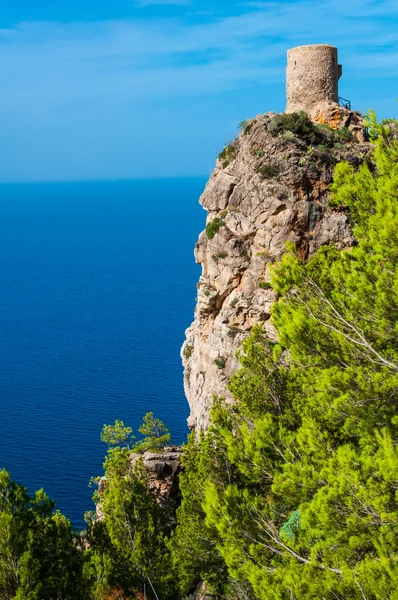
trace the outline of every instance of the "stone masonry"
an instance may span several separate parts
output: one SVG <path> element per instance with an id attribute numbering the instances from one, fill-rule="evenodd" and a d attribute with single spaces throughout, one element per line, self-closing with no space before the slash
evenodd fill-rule
<path id="1" fill-rule="evenodd" d="M 294 48 L 288 51 L 287 78 L 286 82 L 287 88 L 287 105 L 286 112 L 290 113 L 303 110 L 311 116 L 317 108 L 320 103 L 338 103 L 338 82 L 342 72 L 342 66 L 338 64 L 338 52 L 336 47 L 328 45 L 310 45 Z"/>

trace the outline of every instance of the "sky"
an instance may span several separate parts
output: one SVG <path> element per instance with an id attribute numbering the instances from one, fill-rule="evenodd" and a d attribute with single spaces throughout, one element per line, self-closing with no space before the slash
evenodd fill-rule
<path id="1" fill-rule="evenodd" d="M 398 116 L 398 0 L 287 0 L 281 1 L 185 0 L 1 0 L 0 24 L 0 116 L 2 139 L 0 146 L 0 181 L 24 182 L 207 176 L 213 168 L 217 153 L 236 135 L 239 122 L 260 113 L 284 111 L 286 50 L 302 44 L 325 43 L 337 45 L 344 72 L 340 84 L 340 95 L 350 100 L 354 109 L 363 111 L 374 108 L 380 118 Z"/>

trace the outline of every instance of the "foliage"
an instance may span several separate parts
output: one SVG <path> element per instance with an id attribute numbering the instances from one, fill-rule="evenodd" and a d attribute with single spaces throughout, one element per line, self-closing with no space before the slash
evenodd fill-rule
<path id="1" fill-rule="evenodd" d="M 0 594 L 1 600 L 39 600 L 53 598 L 61 598 L 79 600 L 85 600 L 87 591 L 83 578 L 83 557 L 77 546 L 77 539 L 72 530 L 70 522 L 60 512 L 54 512 L 54 504 L 41 489 L 31 497 L 24 487 L 11 480 L 9 473 L 2 469 L 0 476 Z"/>
<path id="2" fill-rule="evenodd" d="M 276 161 L 270 161 L 266 163 L 255 168 L 255 172 L 261 175 L 262 179 L 271 179 L 275 177 L 279 174 L 280 170 L 280 164 Z"/>
<path id="3" fill-rule="evenodd" d="M 105 485 L 100 498 L 103 521 L 93 520 L 89 525 L 88 531 L 89 551 L 89 561 L 86 570 L 91 582 L 92 598 L 101 599 L 115 589 L 120 589 L 127 595 L 143 588 L 150 580 L 162 599 L 175 600 L 174 574 L 167 545 L 167 540 L 170 533 L 171 520 L 167 510 L 160 507 L 153 495 L 149 490 L 145 471 L 139 461 L 134 468 L 130 465 L 128 452 L 123 448 L 116 458 L 118 464 L 114 466 L 115 454 L 111 452 L 105 463 Z"/>
<path id="4" fill-rule="evenodd" d="M 216 365 L 218 369 L 224 369 L 226 365 L 226 362 L 224 358 L 219 358 L 214 360 L 214 364 Z"/>
<path id="5" fill-rule="evenodd" d="M 251 131 L 254 124 L 254 121 L 249 122 L 247 121 L 241 121 L 238 126 L 238 128 L 242 131 L 244 135 L 248 135 Z"/>
<path id="6" fill-rule="evenodd" d="M 138 431 L 144 438 L 136 444 L 135 443 L 134 450 L 139 452 L 150 451 L 156 451 L 161 449 L 170 442 L 171 438 L 169 431 L 162 421 L 154 416 L 154 412 L 149 412 L 144 417 L 143 422 Z"/>
<path id="7" fill-rule="evenodd" d="M 132 429 L 130 427 L 126 427 L 123 421 L 116 420 L 114 425 L 104 425 L 100 436 L 101 440 L 109 446 L 119 446 L 127 448 L 125 449 L 130 449 L 132 441 L 135 437 L 132 433 Z"/>
<path id="8" fill-rule="evenodd" d="M 108 456 L 106 460 L 111 459 L 112 468 L 119 470 L 119 464 L 118 460 L 122 460 L 121 469 L 124 469 L 123 461 L 126 455 L 126 451 L 133 450 L 137 452 L 154 451 L 162 449 L 166 444 L 170 442 L 171 436 L 167 428 L 161 420 L 155 417 L 153 412 L 147 412 L 143 419 L 143 422 L 137 431 L 144 437 L 133 445 L 132 440 L 136 438 L 130 427 L 126 427 L 123 421 L 116 420 L 114 425 L 104 425 L 101 435 L 101 441 L 105 442 L 108 446 Z M 188 346 L 185 350 L 188 358 L 190 357 L 193 351 L 193 346 Z"/>
<path id="9" fill-rule="evenodd" d="M 263 282 L 259 282 L 258 287 L 262 289 L 272 289 L 272 286 L 270 282 L 266 282 L 262 281 Z"/>
<path id="10" fill-rule="evenodd" d="M 219 251 L 219 252 L 213 255 L 212 256 L 212 260 L 213 258 L 214 262 L 218 263 L 219 261 L 228 257 L 228 254 L 224 251 Z"/>
<path id="11" fill-rule="evenodd" d="M 198 583 L 202 581 L 208 581 L 213 592 L 221 591 L 228 580 L 226 565 L 217 549 L 218 535 L 215 527 L 207 527 L 205 523 L 205 514 L 202 507 L 205 497 L 205 486 L 208 481 L 221 481 L 225 476 L 225 467 L 223 449 L 218 446 L 218 441 L 210 431 L 205 437 L 202 433 L 198 441 L 194 432 L 189 436 L 188 443 L 184 448 L 183 459 L 184 470 L 180 478 L 180 485 L 183 501 L 177 511 L 177 526 L 171 538 L 170 544 L 175 568 L 178 572 L 180 593 L 184 595 L 194 591 Z"/>
<path id="12" fill-rule="evenodd" d="M 321 124 L 315 125 L 304 111 L 278 115 L 273 118 L 270 125 L 270 131 L 275 135 L 283 135 L 287 133 L 295 134 L 291 139 L 292 142 L 295 136 L 306 143 L 309 150 L 309 154 L 313 154 L 314 146 L 328 148 L 334 147 L 336 148 L 341 147 L 342 142 L 346 143 L 351 142 L 354 138 L 352 133 L 346 126 L 338 130 L 333 130 L 328 124 Z"/>
<path id="13" fill-rule="evenodd" d="M 222 218 L 218 217 L 216 217 L 206 225 L 206 232 L 208 239 L 210 239 L 214 238 L 214 237 L 221 227 L 225 225 L 225 223 Z"/>
<path id="14" fill-rule="evenodd" d="M 143 589 L 144 584 L 152 583 L 162 600 L 175 600 L 175 577 L 167 544 L 171 531 L 173 520 L 169 510 L 160 506 L 149 488 L 147 477 L 141 458 L 132 465 L 130 459 L 131 449 L 124 443 L 116 447 L 110 446 L 104 463 L 105 472 L 100 495 L 95 494 L 95 501 L 100 503 L 102 518 L 100 522 L 95 516 L 88 519 L 87 539 L 89 543 L 85 568 L 85 577 L 90 581 L 91 597 L 95 600 L 117 597 L 136 597 L 136 591 Z M 157 451 L 170 441 L 170 434 L 162 421 L 149 412 L 145 416 L 139 429 L 142 439 L 133 445 L 133 452 Z M 131 436 L 131 428 L 125 428 L 123 422 L 117 422 L 116 432 L 127 432 L 129 440 Z M 114 446 L 118 439 L 114 434 L 115 428 L 107 426 L 103 430 L 110 432 L 109 439 Z M 121 441 L 125 442 L 125 436 L 121 435 Z"/>
<path id="15" fill-rule="evenodd" d="M 236 158 L 237 149 L 236 142 L 232 142 L 232 143 L 226 146 L 225 147 L 218 156 L 218 160 L 220 160 L 222 164 L 223 169 L 227 167 L 230 163 L 232 161 Z"/>
<path id="16" fill-rule="evenodd" d="M 322 135 L 318 128 L 315 126 L 304 111 L 284 114 L 275 116 L 271 122 L 271 133 L 278 134 L 284 132 L 291 132 L 301 139 L 306 142 L 307 145 L 315 145 L 321 143 Z"/>
<path id="17" fill-rule="evenodd" d="M 188 345 L 184 347 L 184 351 L 183 352 L 184 358 L 188 360 L 192 355 L 194 351 L 194 346 L 192 345 Z"/>

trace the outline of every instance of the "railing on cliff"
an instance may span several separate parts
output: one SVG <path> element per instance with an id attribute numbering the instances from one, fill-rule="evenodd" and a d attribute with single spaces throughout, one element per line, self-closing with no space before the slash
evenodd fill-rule
<path id="1" fill-rule="evenodd" d="M 339 97 L 338 100 L 339 105 L 340 105 L 347 109 L 351 110 L 351 101 L 343 98 L 341 97 Z"/>

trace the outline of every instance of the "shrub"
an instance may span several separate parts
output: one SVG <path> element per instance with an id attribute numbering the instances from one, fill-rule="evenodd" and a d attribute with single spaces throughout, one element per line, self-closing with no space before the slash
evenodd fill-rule
<path id="1" fill-rule="evenodd" d="M 280 166 L 278 162 L 274 161 L 270 161 L 270 162 L 263 164 L 265 165 L 258 166 L 255 170 L 256 173 L 260 175 L 263 179 L 270 179 L 275 177 L 279 174 L 280 170 Z"/>
<path id="2" fill-rule="evenodd" d="M 206 225 L 206 232 L 208 239 L 213 239 L 216 234 L 219 230 L 221 226 L 225 225 L 224 221 L 220 218 L 216 216 L 213 220 Z"/>
<path id="3" fill-rule="evenodd" d="M 223 358 L 219 358 L 214 360 L 214 364 L 216 365 L 218 369 L 224 369 L 226 365 L 226 360 Z"/>
<path id="4" fill-rule="evenodd" d="M 335 135 L 342 140 L 348 142 L 348 141 L 352 141 L 354 138 L 353 133 L 346 127 L 344 127 L 340 129 L 336 131 L 335 130 Z"/>
<path id="5" fill-rule="evenodd" d="M 228 255 L 225 251 L 221 251 L 217 253 L 213 255 L 212 254 L 212 258 L 216 264 L 219 260 L 224 259 L 228 257 Z"/>
<path id="6" fill-rule="evenodd" d="M 336 130 L 332 129 L 328 124 L 314 124 L 305 112 L 301 111 L 300 112 L 278 115 L 272 119 L 269 128 L 272 134 L 276 134 L 287 140 L 292 139 L 291 134 L 302 140 L 309 146 L 308 153 L 312 154 L 314 145 L 318 146 L 321 145 L 328 148 L 332 148 L 337 144 L 343 142 L 351 142 L 354 138 L 352 132 L 346 127 Z"/>
<path id="7" fill-rule="evenodd" d="M 259 282 L 258 287 L 262 289 L 272 289 L 272 287 L 271 283 L 267 282 Z"/>
<path id="8" fill-rule="evenodd" d="M 237 151 L 235 143 L 233 141 L 233 143 L 226 146 L 223 150 L 218 156 L 218 158 L 222 163 L 222 168 L 226 168 L 230 163 L 231 161 L 235 159 L 236 155 L 236 151 Z"/>
<path id="9" fill-rule="evenodd" d="M 241 331 L 238 327 L 234 326 L 229 326 L 228 329 L 229 329 L 227 335 L 232 338 L 236 336 L 237 334 L 241 332 Z"/>
<path id="10" fill-rule="evenodd" d="M 319 143 L 321 135 L 316 126 L 312 122 L 304 111 L 294 113 L 278 115 L 273 118 L 270 125 L 271 125 L 270 129 L 272 133 L 278 134 L 289 131 L 307 143 L 307 145 L 315 144 Z"/>
<path id="11" fill-rule="evenodd" d="M 194 346 L 192 345 L 187 345 L 184 349 L 183 354 L 186 359 L 189 359 L 192 355 L 194 350 Z"/>
<path id="12" fill-rule="evenodd" d="M 247 121 L 241 121 L 238 126 L 238 127 L 242 132 L 243 130 L 244 135 L 248 135 L 251 131 L 254 123 L 252 122 L 248 123 Z"/>
<path id="13" fill-rule="evenodd" d="M 204 291 L 204 295 L 208 297 L 208 295 L 209 297 L 211 293 L 209 289 L 207 287 Z"/>

